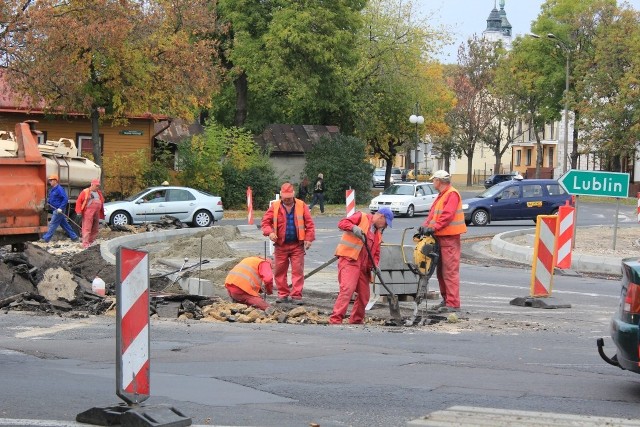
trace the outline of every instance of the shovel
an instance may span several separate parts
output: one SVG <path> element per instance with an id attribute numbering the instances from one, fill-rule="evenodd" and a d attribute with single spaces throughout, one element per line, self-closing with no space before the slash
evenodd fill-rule
<path id="1" fill-rule="evenodd" d="M 389 306 L 390 312 L 392 318 L 398 326 L 403 324 L 402 317 L 400 311 L 398 299 L 397 297 L 384 282 L 381 272 L 376 265 L 368 245 L 365 237 L 364 245 L 366 249 L 369 259 L 372 264 L 376 274 L 381 284 L 389 294 L 387 297 L 389 302 Z"/>
<path id="2" fill-rule="evenodd" d="M 304 280 L 321 270 L 325 268 L 337 260 L 339 258 L 336 256 L 311 271 L 305 275 L 304 276 Z"/>

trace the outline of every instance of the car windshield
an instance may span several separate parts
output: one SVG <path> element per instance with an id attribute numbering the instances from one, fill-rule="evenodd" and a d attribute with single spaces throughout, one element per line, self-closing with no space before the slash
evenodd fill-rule
<path id="1" fill-rule="evenodd" d="M 124 201 L 133 201 L 142 196 L 151 190 L 151 188 L 147 188 L 143 190 L 136 194 L 124 199 Z"/>
<path id="2" fill-rule="evenodd" d="M 374 173 L 374 175 L 378 176 L 382 176 L 385 175 L 385 170 L 375 170 Z"/>
<path id="3" fill-rule="evenodd" d="M 414 193 L 414 187 L 410 185 L 392 185 L 383 192 L 384 195 L 413 195 Z"/>
<path id="4" fill-rule="evenodd" d="M 501 183 L 491 187 L 478 195 L 475 197 L 482 198 L 490 198 L 494 197 L 499 193 L 501 193 L 504 188 L 507 184 L 508 183 Z"/>

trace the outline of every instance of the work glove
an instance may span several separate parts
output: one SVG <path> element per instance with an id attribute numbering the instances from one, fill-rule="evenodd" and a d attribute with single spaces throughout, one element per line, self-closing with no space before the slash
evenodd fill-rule
<path id="1" fill-rule="evenodd" d="M 422 235 L 431 236 L 434 234 L 435 230 L 431 227 L 420 226 L 418 229 L 418 233 Z"/>
<path id="2" fill-rule="evenodd" d="M 61 214 L 63 212 L 61 208 L 57 208 L 59 209 L 56 209 L 56 213 Z"/>
<path id="3" fill-rule="evenodd" d="M 366 242 L 366 236 L 363 231 L 359 226 L 355 225 L 354 225 L 351 231 L 352 231 L 353 234 L 364 242 Z"/>

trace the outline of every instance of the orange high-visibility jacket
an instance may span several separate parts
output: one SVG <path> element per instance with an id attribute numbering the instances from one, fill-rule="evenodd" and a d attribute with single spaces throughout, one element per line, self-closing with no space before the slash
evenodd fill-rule
<path id="1" fill-rule="evenodd" d="M 90 188 L 85 188 L 80 194 L 76 202 L 75 210 L 78 215 L 82 215 L 90 197 L 90 192 L 91 192 Z M 104 198 L 102 193 L 100 190 L 96 190 L 103 205 L 104 205 Z M 100 212 L 100 220 L 105 218 L 104 212 L 104 208 Z"/>
<path id="2" fill-rule="evenodd" d="M 436 201 L 431 208 L 433 215 L 426 226 L 430 227 L 434 227 L 443 211 L 444 207 L 444 201 L 451 192 L 458 194 L 458 205 L 453 218 L 449 225 L 448 225 L 442 229 L 435 232 L 435 236 L 458 235 L 462 234 L 467 231 L 461 199 L 459 192 L 449 185 L 449 188 L 443 193 L 440 196 Z"/>
<path id="3" fill-rule="evenodd" d="M 307 206 L 304 202 L 298 199 L 294 199 L 294 223 L 296 230 L 297 238 L 300 243 L 304 241 L 311 241 L 315 240 L 315 227 Z M 286 221 L 279 221 L 281 202 L 282 201 L 278 200 L 273 202 L 271 206 L 264 215 L 262 221 L 262 230 L 264 235 L 267 236 L 272 232 L 276 233 L 278 237 L 276 244 L 283 244 L 285 237 L 286 225 Z M 286 215 L 283 210 L 282 216 L 286 219 Z"/>
<path id="4" fill-rule="evenodd" d="M 364 242 L 350 231 L 345 231 L 342 235 L 341 239 L 336 249 L 335 254 L 337 256 L 343 256 L 353 260 L 357 260 L 364 244 Z M 366 234 L 369 230 L 370 224 L 368 215 L 363 213 L 357 226 Z M 378 242 L 381 238 L 381 231 L 375 231 L 378 235 Z"/>
<path id="5" fill-rule="evenodd" d="M 229 285 L 233 285 L 241 289 L 248 294 L 254 296 L 258 296 L 261 290 L 262 280 L 258 272 L 259 266 L 262 262 L 269 262 L 263 258 L 257 257 L 247 257 L 239 263 L 230 271 L 225 279 L 225 286 Z"/>

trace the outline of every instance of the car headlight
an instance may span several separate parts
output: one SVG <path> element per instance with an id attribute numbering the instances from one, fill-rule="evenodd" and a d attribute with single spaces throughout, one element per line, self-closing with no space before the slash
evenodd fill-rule
<path id="1" fill-rule="evenodd" d="M 468 210 L 469 208 L 469 204 L 462 204 L 462 209 L 464 210 Z"/>

